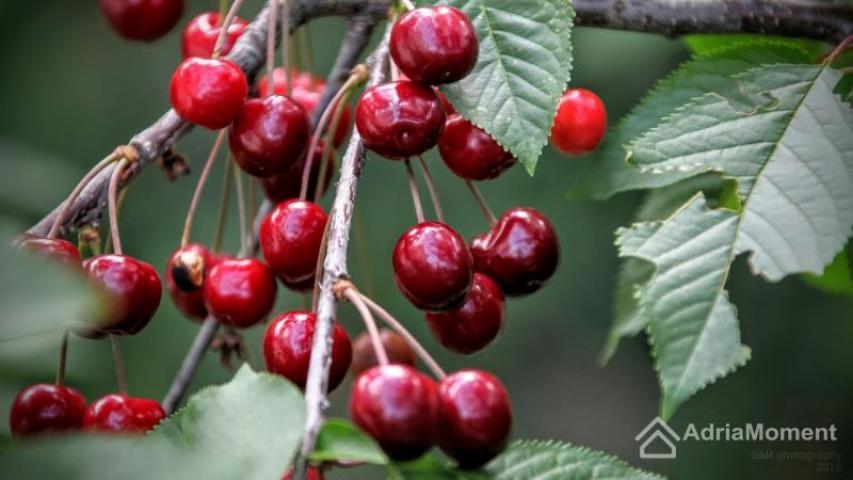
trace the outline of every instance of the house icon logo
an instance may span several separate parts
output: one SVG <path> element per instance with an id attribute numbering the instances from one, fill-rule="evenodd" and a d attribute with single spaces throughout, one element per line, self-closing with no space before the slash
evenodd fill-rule
<path id="1" fill-rule="evenodd" d="M 639 449 L 639 457 L 642 459 L 672 459 L 676 458 L 676 447 L 675 442 L 680 441 L 680 436 L 663 420 L 659 417 L 655 417 L 635 438 L 635 441 L 641 442 Z"/>

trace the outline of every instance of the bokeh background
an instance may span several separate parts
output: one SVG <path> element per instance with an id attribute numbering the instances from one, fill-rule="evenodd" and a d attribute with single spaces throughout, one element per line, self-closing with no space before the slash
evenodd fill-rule
<path id="1" fill-rule="evenodd" d="M 533 206 L 549 216 L 559 233 L 562 251 L 560 268 L 548 286 L 536 294 L 509 302 L 506 324 L 497 342 L 479 354 L 461 358 L 442 349 L 431 337 L 420 314 L 404 300 L 392 283 L 390 253 L 399 234 L 415 222 L 402 165 L 373 157 L 368 160 L 356 209 L 365 234 L 351 248 L 351 272 L 358 283 L 370 284 L 375 297 L 406 323 L 449 370 L 465 367 L 486 368 L 501 377 L 513 396 L 516 438 L 559 439 L 616 454 L 630 463 L 677 478 L 706 479 L 733 478 L 849 478 L 853 463 L 845 457 L 843 474 L 820 473 L 815 463 L 752 460 L 754 450 L 834 451 L 852 456 L 853 414 L 853 300 L 812 290 L 796 277 L 772 285 L 751 275 L 741 257 L 728 281 L 733 303 L 737 306 L 745 343 L 753 348 L 753 359 L 741 370 L 702 392 L 679 410 L 672 422 L 679 430 L 691 422 L 739 425 L 748 422 L 777 426 L 838 425 L 841 440 L 834 444 L 682 443 L 675 461 L 640 461 L 634 436 L 655 416 L 660 395 L 644 337 L 626 341 L 608 367 L 596 364 L 610 322 L 617 263 L 612 231 L 628 222 L 643 196 L 629 193 L 603 203 L 566 200 L 566 193 L 582 160 L 561 157 L 547 148 L 532 179 L 520 167 L 481 187 L 496 212 L 515 205 Z M 0 191 L 0 214 L 22 226 L 32 223 L 66 196 L 88 167 L 168 109 L 168 81 L 179 58 L 179 28 L 154 45 L 119 40 L 102 20 L 96 2 L 58 0 L 24 1 L 0 1 Z M 632 107 L 651 85 L 690 55 L 682 41 L 647 35 L 581 28 L 575 31 L 575 60 L 572 85 L 594 89 L 605 101 L 613 124 Z M 124 250 L 161 268 L 179 240 L 182 223 L 197 174 L 214 136 L 197 129 L 178 146 L 194 167 L 194 175 L 171 182 L 156 168 L 149 169 L 132 187 L 121 222 Z M 145 332 L 122 341 L 132 395 L 162 398 L 199 325 L 181 318 L 165 296 L 159 312 Z M 70 347 L 68 380 L 91 400 L 116 389 L 108 342 L 75 339 Z M 16 392 L 29 383 L 52 380 L 56 348 L 2 356 L 0 364 L 0 411 L 6 412 Z M 462 182 L 452 176 L 434 153 L 428 156 L 450 224 L 468 238 L 488 227 Z M 311 25 L 317 73 L 326 74 L 334 57 L 343 27 L 341 19 L 322 19 Z M 216 169 L 205 195 L 193 237 L 208 243 L 212 236 L 221 170 Z M 225 382 L 231 376 L 211 353 L 202 365 L 193 387 Z M 332 395 L 332 413 L 345 416 L 349 380 Z M 262 369 L 258 327 L 246 333 L 254 364 Z M 302 298 L 281 288 L 277 312 L 302 305 Z M 353 336 L 362 329 L 351 308 L 343 307 L 340 319 Z M 216 0 L 192 0 L 183 20 L 200 11 L 218 7 Z M 232 211 L 227 248 L 237 250 L 236 211 Z M 377 478 L 377 472 L 355 470 L 331 478 Z M 242 12 L 251 18 L 262 2 L 249 0 Z M 8 442 L 8 424 L 2 421 L 0 433 Z M 369 269 L 358 257 L 363 250 Z"/>

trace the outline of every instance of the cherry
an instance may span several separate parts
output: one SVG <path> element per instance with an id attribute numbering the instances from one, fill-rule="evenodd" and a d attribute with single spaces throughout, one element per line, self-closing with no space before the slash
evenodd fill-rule
<path id="1" fill-rule="evenodd" d="M 356 107 L 356 126 L 366 146 L 377 153 L 389 159 L 403 159 L 420 154 L 435 146 L 444 128 L 445 116 L 441 103 L 432 88 L 410 81 L 397 81 L 376 86 L 369 89 L 363 94 Z"/>
<path id="2" fill-rule="evenodd" d="M 308 480 L 325 480 L 321 470 L 312 467 L 308 468 L 306 478 Z M 281 480 L 292 480 L 292 469 Z"/>
<path id="3" fill-rule="evenodd" d="M 360 374 L 355 380 L 350 400 L 350 412 L 353 422 L 374 438 L 388 455 L 395 460 L 409 460 L 419 457 L 432 447 L 437 438 L 440 412 L 440 403 L 437 386 L 431 379 L 412 368 L 404 365 L 386 365 L 372 368 Z"/>
<path id="4" fill-rule="evenodd" d="M 491 136 L 459 115 L 451 115 L 445 123 L 445 129 L 438 143 L 439 152 L 446 165 L 459 177 L 470 180 L 482 180 L 493 179 L 515 164 L 515 158 L 501 147 Z"/>
<path id="5" fill-rule="evenodd" d="M 261 179 L 261 183 L 268 198 L 274 202 L 279 203 L 285 200 L 299 198 L 301 191 L 301 183 L 304 166 L 307 156 L 303 156 L 297 163 L 286 172 Z M 326 163 L 326 168 L 321 187 L 321 195 L 327 190 L 333 177 L 335 160 L 331 155 L 326 155 L 323 143 L 319 142 L 315 151 L 309 176 L 309 183 L 307 191 L 307 198 L 314 198 L 324 158 Z"/>
<path id="6" fill-rule="evenodd" d="M 471 285 L 473 276 L 473 262 L 471 254 L 460 235 L 446 224 L 432 221 L 417 224 L 406 231 L 397 241 L 393 254 L 392 260 L 396 284 L 409 300 L 419 308 L 432 311 L 441 311 L 457 308 L 463 303 Z"/>
<path id="7" fill-rule="evenodd" d="M 39 257 L 62 264 L 75 267 L 80 268 L 82 260 L 79 252 L 76 246 L 70 242 L 62 239 L 56 239 L 44 238 L 31 235 L 24 235 L 19 239 L 18 246 L 22 249 L 32 253 Z"/>
<path id="8" fill-rule="evenodd" d="M 585 89 L 567 89 L 563 94 L 559 102 L 554 123 L 551 132 L 551 141 L 553 146 L 561 152 L 568 155 L 580 155 L 589 153 L 595 150 L 604 136 L 607 125 L 607 115 L 605 106 L 601 99 L 592 91 Z"/>
<path id="9" fill-rule="evenodd" d="M 322 208 L 315 203 L 296 199 L 291 199 L 278 204 L 262 222 L 259 237 L 263 256 L 277 277 L 288 287 L 295 290 L 310 290 L 314 283 L 315 271 L 320 252 L 323 237 L 328 217 Z"/>
<path id="10" fill-rule="evenodd" d="M 104 288 L 112 301 L 106 315 L 94 327 L 94 332 L 103 332 L 121 335 L 131 335 L 139 332 L 149 323 L 159 306 L 162 293 L 161 281 L 157 272 L 150 264 L 124 255 L 111 254 L 92 257 L 83 262 L 83 269 L 96 284 Z"/>
<path id="11" fill-rule="evenodd" d="M 268 97 L 252 99 L 245 102 L 230 131 L 229 144 L 236 161 L 245 172 L 258 177 L 267 177 L 287 171 L 294 166 L 305 153 L 310 138 L 310 125 L 304 109 L 288 96 L 274 95 Z"/>
<path id="12" fill-rule="evenodd" d="M 218 256 L 211 254 L 204 246 L 197 244 L 190 244 L 182 248 L 177 249 L 171 256 L 166 268 L 166 281 L 167 289 L 173 302 L 179 310 L 190 319 L 201 320 L 207 316 L 207 308 L 205 307 L 201 288 L 207 273 L 218 260 Z"/>
<path id="13" fill-rule="evenodd" d="M 512 417 L 508 393 L 499 380 L 489 373 L 479 370 L 463 370 L 449 376 L 441 382 L 439 389 L 441 404 L 441 425 L 439 437 L 439 446 L 444 452 L 457 461 L 462 468 L 477 468 L 485 464 L 506 448 L 512 422 Z"/>
<path id="14" fill-rule="evenodd" d="M 243 71 L 235 64 L 227 60 L 192 57 L 183 61 L 176 69 L 171 79 L 170 94 L 172 106 L 178 115 L 185 120 L 213 130 L 224 128 L 234 121 L 240 113 L 248 93 L 248 84 Z"/>
<path id="15" fill-rule="evenodd" d="M 402 364 L 414 367 L 416 362 L 416 356 L 406 340 L 402 336 L 383 328 L 379 332 L 382 345 L 391 364 Z M 353 344 L 353 360 L 350 369 L 353 375 L 355 376 L 379 364 L 373 346 L 371 339 L 369 334 L 365 332 L 358 336 Z"/>
<path id="16" fill-rule="evenodd" d="M 479 47 L 475 28 L 466 14 L 457 8 L 446 6 L 420 7 L 402 15 L 392 28 L 390 40 L 390 53 L 395 63 L 406 76 L 415 81 L 431 85 L 454 82 L 463 78 L 472 70 L 477 62 Z"/>
<path id="17" fill-rule="evenodd" d="M 471 289 L 465 303 L 457 309 L 446 312 L 431 312 L 426 315 L 426 319 L 431 330 L 442 345 L 451 350 L 463 354 L 469 354 L 480 350 L 493 341 L 499 332 L 503 322 L 504 312 L 504 296 L 498 285 L 489 276 L 479 273 L 475 273 Z"/>
<path id="18" fill-rule="evenodd" d="M 60 432 L 76 430 L 81 428 L 87 407 L 84 397 L 74 389 L 60 385 L 42 384 L 35 384 L 21 390 L 14 399 L 10 412 L 10 428 L 14 437 L 24 437 L 49 432 Z"/>
<path id="19" fill-rule="evenodd" d="M 313 312 L 299 311 L 291 311 L 278 316 L 269 323 L 263 338 L 263 347 L 266 366 L 269 371 L 286 377 L 303 390 L 306 384 L 316 321 L 316 316 Z M 328 386 L 329 391 L 334 390 L 344 378 L 352 360 L 352 350 L 349 338 L 345 330 L 337 322 L 334 327 L 331 365 Z"/>
<path id="20" fill-rule="evenodd" d="M 131 40 L 152 41 L 161 37 L 170 31 L 177 23 L 183 13 L 185 5 L 185 0 L 100 0 L 99 4 L 102 12 L 114 30 L 123 37 Z"/>
<path id="21" fill-rule="evenodd" d="M 275 279 L 269 267 L 259 260 L 252 258 L 227 258 L 221 260 L 211 268 L 203 287 L 203 299 L 208 312 L 221 322 L 236 328 L 248 328 L 262 321 L 270 312 L 274 306 L 277 289 Z"/>
<path id="22" fill-rule="evenodd" d="M 83 421 L 83 429 L 85 430 L 109 433 L 142 434 L 152 429 L 166 417 L 164 410 L 158 402 L 152 399 L 133 397 L 122 394 L 109 394 L 92 403 L 86 412 Z"/>
<path id="23" fill-rule="evenodd" d="M 475 269 L 492 277 L 500 286 L 504 293 L 509 296 L 519 296 L 531 293 L 539 289 L 555 272 L 559 259 L 559 246 L 556 234 L 551 224 L 543 214 L 531 208 L 515 207 L 505 211 L 488 232 L 478 235 L 471 243 L 471 252 L 474 258 Z"/>
<path id="24" fill-rule="evenodd" d="M 197 57 L 208 58 L 212 57 L 216 42 L 222 29 L 219 12 L 206 12 L 193 17 L 185 27 L 182 36 L 182 58 Z M 223 56 L 229 53 L 236 42 L 248 25 L 247 21 L 236 16 L 228 27 L 224 43 L 220 52 Z"/>

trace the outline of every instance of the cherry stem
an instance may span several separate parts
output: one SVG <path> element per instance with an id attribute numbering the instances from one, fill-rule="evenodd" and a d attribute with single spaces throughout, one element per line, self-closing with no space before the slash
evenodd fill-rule
<path id="1" fill-rule="evenodd" d="M 305 70 L 309 72 L 314 72 L 314 63 L 312 41 L 310 30 L 310 24 L 304 24 L 300 29 L 298 33 L 301 37 L 300 47 L 304 50 L 305 54 L 304 56 Z"/>
<path id="2" fill-rule="evenodd" d="M 315 277 L 314 286 L 312 291 L 311 304 L 311 311 L 316 312 L 318 304 L 319 290 L 321 281 L 321 277 L 323 273 L 323 262 L 325 257 L 328 241 L 329 232 L 333 217 L 336 211 L 332 208 L 328 217 L 321 240 L 321 243 L 317 262 L 315 268 Z"/>
<path id="3" fill-rule="evenodd" d="M 378 328 L 371 312 L 359 292 L 354 287 L 350 286 L 343 291 L 343 296 L 349 300 L 355 307 L 358 311 L 364 322 L 369 334 L 375 355 L 376 355 L 379 365 L 385 366 L 389 363 L 387 354 L 381 340 Z"/>
<path id="4" fill-rule="evenodd" d="M 238 212 L 240 228 L 240 238 L 241 252 L 245 254 L 248 248 L 247 235 L 247 218 L 245 197 L 242 180 L 242 174 L 237 165 L 233 162 L 234 174 L 234 178 L 236 189 L 236 193 L 238 208 Z"/>
<path id="5" fill-rule="evenodd" d="M 127 379 L 122 358 L 118 336 L 110 334 L 110 339 L 112 350 L 114 364 L 116 372 L 116 376 L 119 393 L 123 394 L 127 394 Z"/>
<path id="6" fill-rule="evenodd" d="M 215 230 L 215 234 L 212 246 L 212 251 L 217 252 L 221 249 L 225 228 L 228 216 L 228 204 L 230 199 L 231 185 L 231 180 L 232 168 L 230 163 L 226 163 L 223 174 L 223 180 L 221 188 L 220 200 L 218 208 L 217 219 Z"/>
<path id="7" fill-rule="evenodd" d="M 122 189 L 120 193 L 118 193 L 118 197 L 116 209 L 116 213 L 117 217 L 121 215 L 130 189 L 130 184 Z M 104 247 L 104 252 L 108 252 L 112 251 L 112 237 L 111 235 L 107 237 Z"/>
<path id="8" fill-rule="evenodd" d="M 119 255 L 123 253 L 119 231 L 118 218 L 118 209 L 116 204 L 118 184 L 128 164 L 128 160 L 124 157 L 118 164 L 113 171 L 109 182 L 107 198 L 108 202 L 108 213 L 110 224 L 110 236 L 113 246 L 114 252 Z"/>
<path id="9" fill-rule="evenodd" d="M 219 152 L 228 129 L 222 129 L 218 134 L 208 156 L 196 185 L 185 220 L 180 246 L 183 247 L 187 245 L 190 240 L 193 222 L 202 194 L 204 187 L 211 172 L 212 167 Z"/>
<path id="10" fill-rule="evenodd" d="M 409 159 L 405 159 L 405 163 L 409 186 L 418 223 L 424 222 L 425 218 L 418 188 L 413 169 Z"/>
<path id="11" fill-rule="evenodd" d="M 278 0 L 269 0 L 269 10 L 267 27 L 268 31 L 266 46 L 266 60 L 268 95 L 274 95 L 274 79 L 275 57 L 275 41 L 276 37 L 275 35 L 276 21 L 278 9 Z"/>
<path id="12" fill-rule="evenodd" d="M 466 180 L 465 182 L 467 186 L 475 198 L 475 199 L 484 215 L 487 219 L 490 225 L 495 225 L 497 221 L 492 211 L 489 207 L 484 196 L 477 186 L 470 180 Z"/>
<path id="13" fill-rule="evenodd" d="M 394 330 L 406 340 L 415 352 L 439 380 L 445 379 L 447 375 L 437 362 L 429 353 L 405 327 L 388 312 L 385 309 L 365 295 L 360 293 L 360 297 L 367 305 L 372 310 L 390 326 Z"/>
<path id="14" fill-rule="evenodd" d="M 289 64 L 289 40 L 290 34 L 289 30 L 290 16 L 290 9 L 289 0 L 281 0 L 282 6 L 282 14 L 280 24 L 280 45 L 282 61 L 282 68 L 284 72 L 287 85 L 289 90 L 292 90 L 291 85 L 292 85 L 291 80 Z M 269 84 L 269 90 L 271 93 L 274 89 L 272 84 Z"/>
<path id="15" fill-rule="evenodd" d="M 416 8 L 414 4 L 409 0 L 400 0 L 400 3 L 409 11 L 413 10 Z"/>
<path id="16" fill-rule="evenodd" d="M 114 151 L 91 168 L 89 172 L 80 180 L 64 203 L 62 209 L 56 218 L 47 235 L 47 238 L 52 239 L 57 237 L 62 226 L 69 215 L 74 203 L 79 195 L 92 180 L 96 176 L 105 168 L 119 158 L 121 153 Z"/>
<path id="17" fill-rule="evenodd" d="M 64 385 L 66 366 L 66 362 L 68 346 L 68 333 L 66 330 L 63 334 L 60 346 L 59 360 L 57 370 L 55 383 L 58 387 Z"/>
<path id="18" fill-rule="evenodd" d="M 853 34 L 848 36 L 829 54 L 824 62 L 827 65 L 831 63 L 840 55 L 847 49 L 853 46 Z"/>
<path id="19" fill-rule="evenodd" d="M 214 59 L 219 58 L 227 37 L 227 32 L 230 26 L 237 14 L 244 1 L 245 0 L 234 0 L 225 18 L 221 23 L 221 29 L 217 38 L 212 55 Z"/>
<path id="20" fill-rule="evenodd" d="M 253 226 L 255 223 L 257 210 L 256 209 L 256 178 L 249 176 L 247 177 L 248 183 L 248 210 L 249 216 L 248 221 L 248 225 Z"/>
<path id="21" fill-rule="evenodd" d="M 444 219 L 443 211 L 435 185 L 426 163 L 422 155 L 419 155 L 418 158 L 423 174 L 426 185 L 438 220 L 443 223 Z"/>

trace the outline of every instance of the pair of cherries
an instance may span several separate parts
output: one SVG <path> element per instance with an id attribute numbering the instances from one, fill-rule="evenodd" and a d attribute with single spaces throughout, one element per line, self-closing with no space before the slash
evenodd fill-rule
<path id="1" fill-rule="evenodd" d="M 25 388 L 19 392 L 13 402 L 10 414 L 10 426 L 12 434 L 17 437 L 25 437 L 47 433 L 56 433 L 82 430 L 116 433 L 143 433 L 153 428 L 165 417 L 165 413 L 159 403 L 151 399 L 132 397 L 121 394 L 111 394 L 103 397 L 88 406 L 84 397 L 75 389 L 61 385 L 37 384 Z"/>

